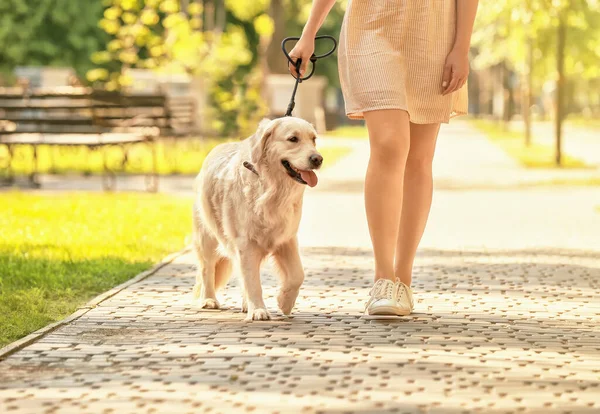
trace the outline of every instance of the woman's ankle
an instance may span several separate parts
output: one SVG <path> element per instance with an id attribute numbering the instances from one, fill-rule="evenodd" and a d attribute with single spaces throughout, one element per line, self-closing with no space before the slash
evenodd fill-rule
<path id="1" fill-rule="evenodd" d="M 393 282 L 395 281 L 395 277 L 393 273 L 394 272 L 384 273 L 380 273 L 376 272 L 375 274 L 374 281 L 372 282 L 376 283 L 379 280 L 385 279 Z"/>
<path id="2" fill-rule="evenodd" d="M 412 278 L 412 271 L 402 271 L 396 270 L 394 273 L 394 277 L 395 279 L 399 279 L 402 283 L 409 287 L 411 286 Z"/>

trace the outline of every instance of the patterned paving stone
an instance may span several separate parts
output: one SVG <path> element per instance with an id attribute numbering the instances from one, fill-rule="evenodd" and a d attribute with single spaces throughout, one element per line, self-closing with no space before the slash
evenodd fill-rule
<path id="1" fill-rule="evenodd" d="M 598 292 L 598 259 L 578 258 L 576 268 L 562 257 L 560 265 L 553 264 L 560 258 L 550 252 L 532 252 L 508 261 L 504 252 L 422 252 L 415 291 L 419 293 L 414 316 L 382 321 L 361 318 L 361 301 L 369 288 L 372 257 L 367 249 L 309 248 L 303 250 L 307 279 L 292 318 L 277 314 L 271 322 L 246 323 L 237 308 L 239 291 L 235 279 L 221 297 L 228 310 L 204 311 L 187 302 L 194 278 L 193 258 L 188 253 L 145 280 L 130 286 L 79 318 L 0 362 L 0 410 L 7 413 L 98 412 L 274 412 L 399 412 L 600 412 L 600 304 Z M 270 266 L 263 273 L 268 306 L 274 310 L 275 277 Z"/>

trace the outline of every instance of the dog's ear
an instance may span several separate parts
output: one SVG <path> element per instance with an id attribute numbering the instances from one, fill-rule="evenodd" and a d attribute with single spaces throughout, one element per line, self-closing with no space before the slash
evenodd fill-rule
<path id="1" fill-rule="evenodd" d="M 265 153 L 269 140 L 273 133 L 277 123 L 277 120 L 270 120 L 265 118 L 260 122 L 256 132 L 251 139 L 251 163 L 257 166 L 260 162 Z"/>

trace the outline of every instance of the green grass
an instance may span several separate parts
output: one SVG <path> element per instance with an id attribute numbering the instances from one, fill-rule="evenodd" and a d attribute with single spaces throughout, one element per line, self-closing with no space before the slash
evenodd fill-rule
<path id="1" fill-rule="evenodd" d="M 149 194 L 105 194 L 71 193 L 44 195 L 35 195 L 10 192 L 0 194 L 0 316 L 0 347 L 48 324 L 63 318 L 93 297 L 147 269 L 170 253 L 184 246 L 191 227 L 191 199 L 171 195 Z"/>
<path id="2" fill-rule="evenodd" d="M 106 155 L 109 167 L 116 170 L 120 170 L 120 164 L 123 157 L 122 152 L 118 147 L 108 147 L 91 150 L 85 147 L 62 147 L 42 145 L 38 147 L 38 172 L 43 173 L 63 174 L 68 173 L 97 174 L 103 171 L 104 156 Z M 159 141 L 156 145 L 158 173 L 162 175 L 175 174 L 193 174 L 198 172 L 207 153 L 217 144 L 227 140 L 193 140 L 187 140 Z M 129 156 L 130 163 L 124 172 L 133 173 L 143 173 L 151 171 L 152 160 L 151 153 L 148 146 L 144 144 L 133 144 Z M 26 145 L 15 145 L 12 166 L 15 174 L 27 174 L 32 171 L 33 155 L 33 147 Z M 5 146 L 0 146 L 0 160 L 7 156 L 7 150 Z"/>
<path id="3" fill-rule="evenodd" d="M 320 148 L 319 147 L 319 151 L 323 157 L 323 168 L 327 168 L 332 166 L 338 161 L 342 158 L 347 155 L 351 152 L 351 148 L 346 146 L 324 146 Z"/>
<path id="4" fill-rule="evenodd" d="M 504 130 L 501 124 L 493 121 L 477 119 L 470 122 L 481 131 L 485 133 L 490 140 L 501 148 L 510 156 L 516 160 L 522 165 L 528 168 L 556 168 L 554 157 L 554 147 L 535 143 L 533 143 L 529 146 L 524 146 L 524 137 L 522 132 Z M 563 159 L 561 168 L 585 168 L 588 166 L 581 160 L 563 153 Z"/>
<path id="5" fill-rule="evenodd" d="M 590 177 L 586 178 L 582 177 L 567 177 L 565 178 L 558 178 L 545 180 L 541 180 L 535 183 L 536 185 L 543 186 L 583 186 L 581 187 L 589 186 L 587 187 L 596 186 L 600 186 L 600 177 Z"/>
<path id="6" fill-rule="evenodd" d="M 600 119 L 594 118 L 587 118 L 575 116 L 569 116 L 565 122 L 569 125 L 587 128 L 594 129 L 600 129 Z"/>
<path id="7" fill-rule="evenodd" d="M 106 152 L 109 168 L 119 170 L 122 153 L 118 148 L 109 148 L 90 150 L 84 147 L 72 147 L 38 146 L 39 173 L 63 174 L 67 173 L 90 174 L 97 174 L 102 173 L 104 152 Z M 179 174 L 188 175 L 198 173 L 208 152 L 218 144 L 229 140 L 222 140 L 212 139 L 208 140 L 162 141 L 157 144 L 157 162 L 159 175 Z M 126 168 L 125 173 L 143 173 L 151 171 L 151 153 L 146 145 L 137 144 L 131 147 L 130 158 L 130 165 Z M 33 151 L 31 146 L 19 145 L 14 147 L 13 166 L 14 173 L 18 175 L 28 174 L 32 171 Z M 326 165 L 331 165 L 340 157 L 348 152 L 349 148 L 344 146 L 332 147 L 328 146 L 323 148 Z M 0 160 L 7 156 L 6 146 L 0 146 Z"/>
<path id="8" fill-rule="evenodd" d="M 343 126 L 331 131 L 328 131 L 325 135 L 328 137 L 355 138 L 358 139 L 368 139 L 368 134 L 367 130 L 365 126 Z"/>

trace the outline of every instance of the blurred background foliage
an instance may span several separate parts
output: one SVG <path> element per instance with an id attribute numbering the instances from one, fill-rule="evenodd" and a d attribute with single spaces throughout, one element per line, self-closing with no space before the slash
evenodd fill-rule
<path id="1" fill-rule="evenodd" d="M 502 85 L 497 89 L 503 94 L 501 116 L 504 121 L 509 121 L 517 114 L 524 122 L 525 146 L 531 146 L 531 127 L 533 116 L 537 115 L 539 119 L 550 119 L 554 120 L 555 152 L 555 164 L 562 165 L 562 149 L 563 122 L 569 114 L 589 119 L 597 118 L 600 112 L 600 2 L 596 0 L 500 0 L 493 2 L 485 2 L 480 5 L 473 36 L 473 67 L 475 74 L 489 74 L 493 71 L 501 75 L 494 78 Z M 476 113 L 486 112 L 484 108 L 477 107 Z"/>
<path id="2" fill-rule="evenodd" d="M 14 67 L 27 65 L 36 66 L 65 66 L 75 68 L 79 76 L 85 76 L 86 72 L 96 66 L 91 60 L 92 54 L 104 48 L 109 38 L 98 24 L 106 7 L 101 0 L 85 1 L 85 8 L 81 2 L 70 0 L 1 0 L 0 5 L 0 77 L 11 79 Z"/>

